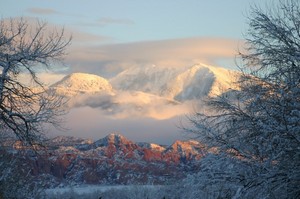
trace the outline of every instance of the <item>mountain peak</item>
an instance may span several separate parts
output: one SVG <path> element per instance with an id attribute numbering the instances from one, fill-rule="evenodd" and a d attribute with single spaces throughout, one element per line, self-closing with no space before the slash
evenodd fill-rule
<path id="1" fill-rule="evenodd" d="M 180 153 L 183 155 L 189 154 L 193 155 L 198 154 L 204 153 L 203 152 L 205 149 L 205 145 L 195 140 L 193 140 L 181 141 L 177 140 L 170 146 L 169 146 L 167 150 L 175 152 Z"/>
<path id="2" fill-rule="evenodd" d="M 137 143 L 140 147 L 145 148 L 150 149 L 150 150 L 162 152 L 166 150 L 166 148 L 161 145 L 153 143 L 143 142 L 139 142 Z"/>
<path id="3" fill-rule="evenodd" d="M 112 91 L 112 87 L 110 83 L 104 78 L 93 74 L 83 73 L 73 73 L 66 76 L 61 80 L 54 84 L 49 87 L 54 88 L 59 91 L 73 92 L 80 93 L 94 93 L 102 91 L 107 91 L 111 92 Z"/>
<path id="4" fill-rule="evenodd" d="M 105 137 L 101 139 L 100 139 L 94 143 L 96 147 L 99 147 L 111 145 L 111 144 L 114 145 L 128 144 L 132 143 L 132 142 L 123 136 L 117 133 L 112 133 L 110 134 Z"/>
<path id="5" fill-rule="evenodd" d="M 108 135 L 105 137 L 105 138 L 113 142 L 118 141 L 127 140 L 127 138 L 126 138 L 120 134 L 116 133 L 112 133 Z"/>

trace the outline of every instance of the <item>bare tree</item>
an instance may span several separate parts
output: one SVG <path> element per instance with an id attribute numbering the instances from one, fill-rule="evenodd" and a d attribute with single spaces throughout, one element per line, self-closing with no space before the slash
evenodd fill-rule
<path id="1" fill-rule="evenodd" d="M 26 161 L 22 155 L 17 153 L 13 154 L 8 152 L 7 147 L 12 147 L 13 141 L 11 138 L 17 138 L 25 144 L 32 146 L 39 144 L 44 136 L 44 124 L 60 125 L 61 117 L 65 112 L 63 108 L 65 101 L 62 97 L 46 89 L 38 77 L 38 72 L 45 69 L 50 69 L 53 64 L 61 62 L 64 55 L 66 47 L 70 44 L 71 38 L 66 37 L 63 29 L 60 31 L 49 29 L 46 23 L 37 22 L 33 24 L 23 19 L 16 19 L 6 20 L 2 19 L 0 22 L 0 161 L 0 166 L 1 170 L 0 175 L 0 198 L 32 198 L 37 196 L 39 188 L 32 179 L 30 166 L 26 165 Z M 22 81 L 20 77 L 21 74 L 26 74 L 30 80 L 30 83 Z"/>
<path id="2" fill-rule="evenodd" d="M 57 96 L 53 93 L 45 89 L 43 83 L 39 81 L 37 74 L 41 69 L 47 69 L 51 68 L 52 64 L 61 62 L 64 55 L 66 47 L 70 44 L 71 38 L 66 38 L 64 30 L 59 31 L 55 30 L 49 31 L 46 23 L 37 22 L 31 26 L 29 22 L 23 19 L 13 19 L 9 20 L 0 20 L 0 66 L 1 70 L 0 79 L 0 130 L 8 134 L 12 132 L 20 140 L 27 144 L 32 145 L 39 140 L 43 134 L 43 124 L 47 123 L 54 125 L 58 125 L 60 120 L 60 116 L 65 113 L 62 109 L 63 102 L 62 98 Z M 32 86 L 20 81 L 19 75 L 24 73 L 28 75 L 31 80 Z"/>
<path id="3" fill-rule="evenodd" d="M 237 83 L 240 89 L 215 98 L 211 98 L 206 101 L 209 111 L 196 113 L 190 120 L 194 127 L 186 130 L 196 134 L 204 142 L 211 146 L 218 146 L 220 151 L 218 155 L 213 155 L 203 160 L 202 166 L 206 173 L 199 174 L 201 187 L 206 185 L 214 190 L 225 186 L 229 197 L 240 198 L 300 198 L 300 192 L 300 134 L 300 1 L 289 0 L 281 2 L 266 12 L 258 7 L 252 7 L 247 40 L 246 54 L 240 53 L 244 64 L 241 68 L 242 74 L 240 79 Z"/>

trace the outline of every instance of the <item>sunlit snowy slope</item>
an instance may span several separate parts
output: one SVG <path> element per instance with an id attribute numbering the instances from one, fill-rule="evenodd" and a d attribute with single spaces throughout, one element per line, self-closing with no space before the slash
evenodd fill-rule
<path id="1" fill-rule="evenodd" d="M 180 101 L 184 101 L 204 97 L 208 95 L 217 95 L 233 86 L 229 85 L 233 82 L 238 74 L 237 72 L 218 67 L 215 67 L 203 64 L 199 64 L 189 67 L 185 67 L 179 68 L 150 66 L 142 68 L 143 67 L 136 67 L 124 71 L 110 80 L 114 88 L 122 90 L 136 90 L 154 94 Z"/>
<path id="2" fill-rule="evenodd" d="M 138 117 L 140 116 L 158 119 L 165 119 L 191 112 L 191 104 L 206 96 L 212 96 L 220 94 L 233 87 L 231 83 L 235 81 L 238 74 L 237 72 L 218 67 L 210 66 L 203 64 L 199 64 L 188 67 L 166 67 L 150 66 L 130 68 L 126 70 L 109 80 L 99 76 L 91 74 L 75 73 L 68 75 L 50 87 L 61 95 L 71 97 L 70 103 L 70 107 L 81 107 L 88 106 L 94 108 L 98 108 L 107 115 L 115 118 Z"/>

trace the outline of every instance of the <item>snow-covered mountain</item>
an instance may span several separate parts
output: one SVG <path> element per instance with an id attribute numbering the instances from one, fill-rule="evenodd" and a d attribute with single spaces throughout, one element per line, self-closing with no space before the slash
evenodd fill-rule
<path id="1" fill-rule="evenodd" d="M 189 67 L 185 67 L 179 68 L 150 66 L 130 68 L 124 71 L 110 80 L 110 81 L 114 88 L 122 90 L 135 90 L 153 94 L 176 100 L 181 101 L 196 99 L 209 95 L 218 95 L 232 87 L 231 83 L 235 81 L 235 77 L 239 73 L 233 71 L 218 67 L 211 66 L 203 64 L 199 64 Z"/>
<path id="2" fill-rule="evenodd" d="M 49 87 L 54 90 L 59 94 L 70 97 L 69 104 L 70 107 L 81 107 L 88 106 L 94 108 L 99 108 L 106 116 L 116 118 L 139 117 L 148 117 L 158 119 L 166 119 L 181 115 L 188 114 L 191 110 L 192 100 L 198 100 L 204 97 L 217 95 L 227 91 L 229 88 L 233 88 L 232 82 L 236 80 L 237 72 L 218 67 L 215 67 L 202 64 L 199 64 L 183 68 L 150 66 L 130 68 L 122 72 L 113 78 L 108 80 L 96 75 L 80 73 L 74 73 L 66 76 L 61 80 Z"/>
<path id="3" fill-rule="evenodd" d="M 73 96 L 79 94 L 83 94 L 88 93 L 88 94 L 104 92 L 107 93 L 113 93 L 113 90 L 111 85 L 108 80 L 99 76 L 91 74 L 81 73 L 73 73 L 71 74 L 66 76 L 61 80 L 57 82 L 50 86 L 50 88 L 55 90 L 58 94 L 69 96 Z"/>
<path id="4" fill-rule="evenodd" d="M 239 73 L 235 71 L 203 64 L 197 64 L 190 67 L 161 67 L 155 66 L 135 67 L 125 70 L 116 76 L 109 80 L 99 76 L 91 74 L 79 73 L 74 73 L 66 76 L 58 82 L 50 86 L 50 88 L 54 89 L 61 94 L 72 96 L 76 94 L 86 94 L 104 93 L 113 94 L 119 90 L 124 91 L 137 91 L 159 96 L 165 98 L 182 102 L 188 100 L 197 99 L 209 95 L 218 95 L 233 87 L 232 82 L 234 82 Z"/>

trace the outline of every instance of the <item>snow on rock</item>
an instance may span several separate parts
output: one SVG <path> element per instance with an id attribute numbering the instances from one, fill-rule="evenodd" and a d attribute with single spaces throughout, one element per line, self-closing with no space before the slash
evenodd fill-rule
<path id="1" fill-rule="evenodd" d="M 141 142 L 137 143 L 140 147 L 150 149 L 150 150 L 162 152 L 166 150 L 166 148 L 160 145 L 153 143 L 152 143 Z"/>
<path id="2" fill-rule="evenodd" d="M 178 72 L 172 68 L 166 67 L 161 67 L 147 66 L 145 67 L 138 67 L 130 68 L 122 72 L 118 75 L 110 80 L 113 86 L 114 86 L 118 89 L 122 90 L 126 90 L 143 91 L 143 92 L 166 96 L 164 92 L 164 88 L 167 82 L 168 82 L 176 76 Z"/>
<path id="3" fill-rule="evenodd" d="M 204 145 L 197 141 L 194 140 L 182 141 L 177 140 L 179 141 L 175 141 L 172 145 L 168 147 L 166 151 L 169 152 L 175 152 L 181 155 L 182 156 L 187 157 L 185 156 L 200 155 L 198 154 L 202 155 L 205 150 L 206 147 Z"/>
<path id="4" fill-rule="evenodd" d="M 36 154 L 30 153 L 31 150 L 24 150 L 21 157 L 23 161 L 27 161 L 30 168 L 33 172 L 37 181 L 44 184 L 45 187 L 55 187 L 59 185 L 102 184 L 161 184 L 170 180 L 180 180 L 189 174 L 198 171 L 199 167 L 199 161 L 202 156 L 202 145 L 196 141 L 178 141 L 166 148 L 157 144 L 149 143 L 136 143 L 127 139 L 122 135 L 113 133 L 105 137 L 94 142 L 88 142 L 81 138 L 63 137 L 62 136 L 54 138 L 52 142 L 57 146 L 47 148 L 47 150 L 42 150 L 41 155 L 34 157 Z M 44 181 L 38 181 L 46 176 L 48 180 Z M 83 143 L 86 147 L 82 148 Z"/>
<path id="5" fill-rule="evenodd" d="M 130 144 L 134 143 L 128 140 L 128 139 L 121 135 L 116 133 L 112 133 L 103 138 L 98 140 L 99 141 L 94 142 L 95 147 L 100 147 L 112 145 L 123 145 Z"/>
<path id="6" fill-rule="evenodd" d="M 66 76 L 61 80 L 54 84 L 50 86 L 50 88 L 55 90 L 60 94 L 71 96 L 78 94 L 89 93 L 95 93 L 104 92 L 113 93 L 113 89 L 110 83 L 105 79 L 99 76 L 91 74 L 81 73 L 73 73 L 71 74 Z"/>
<path id="7" fill-rule="evenodd" d="M 73 146 L 79 144 L 91 144 L 92 142 L 92 140 L 90 139 L 77 138 L 72 136 L 59 136 L 55 137 L 48 141 L 52 144 L 54 144 L 64 146 Z"/>
<path id="8" fill-rule="evenodd" d="M 232 87 L 231 83 L 235 81 L 238 74 L 237 72 L 222 68 L 201 64 L 197 64 L 190 67 L 184 67 L 180 68 L 172 67 L 155 67 L 151 66 L 130 68 L 122 72 L 118 75 L 110 80 L 111 84 L 116 88 L 122 90 L 133 90 L 146 92 L 172 99 L 182 101 L 197 99 L 209 95 L 218 95 Z"/>

